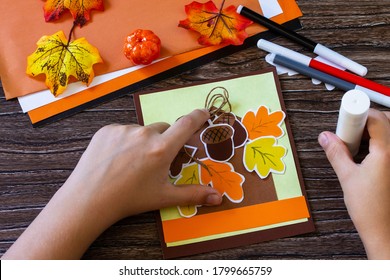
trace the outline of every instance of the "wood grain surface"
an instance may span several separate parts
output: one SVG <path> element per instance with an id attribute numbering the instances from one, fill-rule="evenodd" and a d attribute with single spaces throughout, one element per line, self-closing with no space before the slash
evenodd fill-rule
<path id="1" fill-rule="evenodd" d="M 32 128 L 27 116 L 23 114 L 17 100 L 6 101 L 1 87 L 0 90 L 0 255 L 4 253 L 37 215 L 70 174 L 94 133 L 102 126 L 113 123 L 137 123 L 132 94 L 128 94 L 94 108 L 40 128 Z M 366 259 L 365 251 L 344 204 L 342 191 L 336 176 L 317 141 L 318 134 L 325 130 L 335 131 L 340 102 L 343 92 L 339 90 L 327 91 L 323 85 L 313 85 L 309 78 L 299 75 L 292 76 L 280 75 L 284 98 L 298 154 L 316 229 L 313 233 L 236 248 L 192 256 L 187 259 Z M 300 33 L 337 51 L 366 66 L 369 71 L 367 77 L 390 87 L 390 0 L 373 1 L 369 0 L 340 1 L 336 0 L 301 0 L 297 1 L 304 15 L 301 19 L 303 28 Z M 111 227 L 98 238 L 84 255 L 84 259 L 161 259 L 162 255 L 153 212 L 124 219 Z M 189 85 L 193 82 L 247 73 L 268 66 L 264 61 L 265 53 L 254 47 L 245 50 L 152 85 L 147 89 L 161 89 L 175 85 Z M 311 55 L 301 47 L 282 38 L 277 38 L 275 42 L 305 54 Z M 362 159 L 368 146 L 364 143 L 358 158 Z M 372 107 L 382 110 L 387 109 L 374 103 Z"/>

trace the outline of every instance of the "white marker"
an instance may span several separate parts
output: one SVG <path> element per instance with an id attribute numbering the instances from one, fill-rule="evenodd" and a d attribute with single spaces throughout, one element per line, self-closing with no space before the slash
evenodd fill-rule
<path id="1" fill-rule="evenodd" d="M 340 108 L 338 121 L 337 125 L 336 134 L 347 146 L 353 157 L 358 153 L 362 135 L 367 120 L 369 107 L 370 107 L 370 100 L 367 95 L 367 94 L 362 91 L 358 90 L 350 90 L 344 94 L 342 99 Z"/>

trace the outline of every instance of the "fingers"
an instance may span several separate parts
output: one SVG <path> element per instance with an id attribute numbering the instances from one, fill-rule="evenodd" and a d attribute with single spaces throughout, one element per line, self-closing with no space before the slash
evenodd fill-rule
<path id="1" fill-rule="evenodd" d="M 189 114 L 182 117 L 175 122 L 172 126 L 167 129 L 163 135 L 165 139 L 171 146 L 170 148 L 174 149 L 178 151 L 188 140 L 204 123 L 208 120 L 210 116 L 207 110 L 200 110 L 198 109 L 193 111 Z"/>
<path id="2" fill-rule="evenodd" d="M 177 185 L 179 186 L 172 185 L 168 185 L 168 189 L 165 193 L 167 197 L 164 207 L 177 206 L 198 205 L 215 206 L 221 204 L 222 200 L 222 196 L 218 192 L 218 191 L 211 187 L 199 185 Z"/>
<path id="3" fill-rule="evenodd" d="M 370 109 L 367 122 L 367 128 L 370 138 L 370 150 L 372 145 L 378 145 L 383 146 L 390 145 L 390 112 L 382 112 L 374 109 Z"/>
<path id="4" fill-rule="evenodd" d="M 324 150 L 328 159 L 336 173 L 341 183 L 345 179 L 349 177 L 350 171 L 351 173 L 356 166 L 353 160 L 351 155 L 346 145 L 342 141 L 341 139 L 334 134 L 330 132 L 323 132 L 318 136 L 318 141 Z"/>
<path id="5" fill-rule="evenodd" d="M 165 132 L 170 126 L 168 123 L 162 122 L 156 122 L 158 123 L 153 123 L 146 126 L 148 127 L 155 131 L 156 131 L 161 134 Z"/>

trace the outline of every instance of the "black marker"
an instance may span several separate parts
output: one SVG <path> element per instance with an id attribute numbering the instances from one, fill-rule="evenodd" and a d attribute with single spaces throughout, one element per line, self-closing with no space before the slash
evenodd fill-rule
<path id="1" fill-rule="evenodd" d="M 365 76 L 367 73 L 367 68 L 330 49 L 303 36 L 293 31 L 288 29 L 281 25 L 253 11 L 246 7 L 239 5 L 237 9 L 237 13 L 267 28 L 271 31 L 279 34 L 303 46 L 311 51 L 316 54 L 326 59 L 351 71 L 361 76 Z"/>

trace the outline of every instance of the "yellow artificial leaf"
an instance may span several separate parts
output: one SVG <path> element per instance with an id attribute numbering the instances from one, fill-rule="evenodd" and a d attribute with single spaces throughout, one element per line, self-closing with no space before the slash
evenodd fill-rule
<path id="1" fill-rule="evenodd" d="M 277 173 L 284 173 L 285 169 L 285 165 L 282 159 L 286 153 L 286 148 L 282 146 L 276 144 L 276 139 L 273 137 L 262 137 L 247 143 L 244 149 L 244 155 L 243 159 L 245 168 L 250 172 L 254 171 L 258 174 L 260 178 L 264 179 L 268 176 L 270 172 Z"/>
<path id="2" fill-rule="evenodd" d="M 192 164 L 184 166 L 178 178 L 175 182 L 174 184 L 177 185 L 198 184 L 200 184 L 199 172 L 199 168 L 197 163 L 193 163 Z M 188 206 L 179 206 L 177 207 L 181 216 L 184 217 L 188 218 L 193 216 L 196 215 L 197 211 L 197 206 L 194 206 L 190 205 Z"/>
<path id="3" fill-rule="evenodd" d="M 93 64 L 103 62 L 97 49 L 86 41 L 85 37 L 78 39 L 72 42 L 68 42 L 63 32 L 60 31 L 50 36 L 43 36 L 37 43 L 37 48 L 34 53 L 29 56 L 27 60 L 27 67 L 26 74 L 33 76 L 41 74 L 46 74 L 46 84 L 54 96 L 61 94 L 67 87 L 69 76 L 73 76 L 80 81 L 84 83 L 88 86 L 94 77 Z"/>

